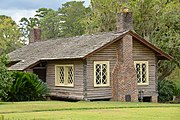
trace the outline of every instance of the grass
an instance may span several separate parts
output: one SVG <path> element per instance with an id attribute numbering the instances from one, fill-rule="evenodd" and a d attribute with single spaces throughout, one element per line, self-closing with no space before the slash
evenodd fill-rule
<path id="1" fill-rule="evenodd" d="M 0 102 L 0 120 L 93 120 L 91 119 L 98 120 L 132 120 L 137 120 L 135 119 L 142 120 L 175 120 L 180 118 L 180 104 L 169 104 L 147 103 L 131 103 L 113 102 L 109 101 L 87 102 L 82 102 L 84 101 L 76 102 L 72 102 L 52 101 L 40 101 L 36 102 Z"/>

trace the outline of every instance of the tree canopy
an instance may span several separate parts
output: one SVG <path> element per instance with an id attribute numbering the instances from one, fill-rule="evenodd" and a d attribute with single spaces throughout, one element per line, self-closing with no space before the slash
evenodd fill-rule
<path id="1" fill-rule="evenodd" d="M 65 37 L 74 36 L 81 35 L 85 34 L 85 30 L 86 26 L 84 22 L 84 17 L 85 19 L 86 15 L 90 10 L 90 9 L 85 7 L 83 4 L 85 2 L 78 1 L 80 2 L 73 1 L 72 2 L 68 2 L 62 5 L 62 8 L 59 8 L 58 13 L 59 13 L 61 22 L 60 23 L 61 28 L 60 32 L 60 36 L 67 36 Z"/>
<path id="2" fill-rule="evenodd" d="M 85 27 L 86 25 L 84 21 L 87 13 L 91 10 L 83 5 L 85 3 L 81 1 L 70 1 L 72 2 L 67 2 L 64 4 L 62 4 L 62 7 L 57 10 L 58 11 L 52 9 L 42 8 L 41 8 L 36 11 L 36 15 L 34 17 L 26 18 L 22 18 L 20 21 L 20 25 L 21 31 L 22 31 L 25 38 L 27 38 L 29 34 L 30 29 L 36 26 L 40 27 L 42 31 L 42 39 L 46 40 L 47 39 L 60 37 L 64 37 L 75 36 L 85 34 Z"/>
<path id="3" fill-rule="evenodd" d="M 47 39 L 60 37 L 60 21 L 61 21 L 57 11 L 56 11 L 52 9 L 41 8 L 36 11 L 38 13 L 35 15 L 39 17 L 39 25 L 42 31 L 42 39 Z"/>
<path id="4" fill-rule="evenodd" d="M 0 15 L 0 55 L 2 55 L 4 53 L 8 53 L 19 47 L 20 47 L 23 42 L 20 38 L 21 36 L 20 30 L 19 29 L 16 23 L 14 23 L 16 22 L 12 20 L 11 17 L 6 16 L 4 15 Z"/>

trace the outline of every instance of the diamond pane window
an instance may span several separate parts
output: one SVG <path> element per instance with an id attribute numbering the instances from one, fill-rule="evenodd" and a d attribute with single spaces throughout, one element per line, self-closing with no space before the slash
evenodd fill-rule
<path id="1" fill-rule="evenodd" d="M 72 66 L 68 66 L 67 68 L 68 76 L 68 84 L 72 84 L 73 82 L 73 67 Z"/>
<path id="2" fill-rule="evenodd" d="M 101 84 L 101 65 L 100 64 L 96 64 L 96 84 Z"/>
<path id="3" fill-rule="evenodd" d="M 148 85 L 149 84 L 148 77 L 148 61 L 134 61 L 135 71 L 136 69 L 137 81 L 138 85 Z"/>
<path id="4" fill-rule="evenodd" d="M 142 83 L 146 83 L 147 81 L 146 76 L 147 78 L 146 71 L 147 71 L 146 68 L 146 64 L 142 64 Z"/>
<path id="5" fill-rule="evenodd" d="M 104 86 L 109 86 L 109 61 L 95 61 L 94 64 L 94 85 L 95 87 Z"/>
<path id="6" fill-rule="evenodd" d="M 140 83 L 141 81 L 141 75 L 140 68 L 140 64 L 137 63 L 136 66 L 136 70 L 137 78 L 137 82 Z"/>
<path id="7" fill-rule="evenodd" d="M 105 84 L 107 83 L 107 65 L 106 64 L 102 64 L 102 83 Z"/>
<path id="8" fill-rule="evenodd" d="M 73 65 L 56 65 L 55 68 L 55 77 L 56 75 L 55 80 L 55 85 L 58 86 L 64 86 L 73 87 L 74 83 L 74 72 Z"/>
<path id="9" fill-rule="evenodd" d="M 64 67 L 60 66 L 59 69 L 59 82 L 63 84 L 64 82 Z"/>

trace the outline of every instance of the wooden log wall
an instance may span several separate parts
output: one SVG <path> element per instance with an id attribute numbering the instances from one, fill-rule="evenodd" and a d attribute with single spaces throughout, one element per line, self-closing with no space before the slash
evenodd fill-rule
<path id="1" fill-rule="evenodd" d="M 157 71 L 156 67 L 157 59 L 154 52 L 148 48 L 138 41 L 137 40 L 133 40 L 133 57 L 134 61 L 148 61 L 149 69 L 149 85 L 138 85 L 138 90 L 144 90 L 144 95 L 147 96 L 157 96 L 156 82 L 157 76 Z"/>
<path id="2" fill-rule="evenodd" d="M 112 76 L 111 78 L 112 71 L 115 65 L 117 59 L 116 56 L 116 52 L 117 42 L 109 46 L 94 54 L 90 57 L 87 60 L 87 65 L 86 69 L 87 73 L 87 84 L 86 99 L 90 100 L 97 99 L 111 99 L 112 97 L 112 82 L 111 80 Z M 110 86 L 102 87 L 94 87 L 94 61 L 109 61 L 110 63 Z"/>
<path id="3" fill-rule="evenodd" d="M 82 60 L 60 60 L 58 61 L 52 61 L 47 63 L 47 75 L 46 80 L 49 87 L 51 91 L 51 95 L 54 96 L 55 96 L 68 99 L 73 99 L 82 100 L 84 98 L 83 95 L 83 64 Z M 67 87 L 59 86 L 55 86 L 55 65 L 64 65 L 67 64 L 73 64 L 74 66 L 74 87 Z"/>

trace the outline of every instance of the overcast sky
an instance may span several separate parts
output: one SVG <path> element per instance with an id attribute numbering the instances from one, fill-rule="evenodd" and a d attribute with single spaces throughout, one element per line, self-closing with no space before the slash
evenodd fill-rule
<path id="1" fill-rule="evenodd" d="M 28 17 L 26 18 L 33 17 L 35 15 L 35 11 L 40 8 L 51 8 L 55 10 L 56 10 L 60 7 L 61 7 L 62 4 L 69 1 L 85 1 L 85 6 L 89 6 L 90 0 L 1 0 L 0 7 L 0 15 L 6 15 L 12 17 L 12 19 L 16 21 L 18 23 L 19 20 L 23 17 Z"/>

